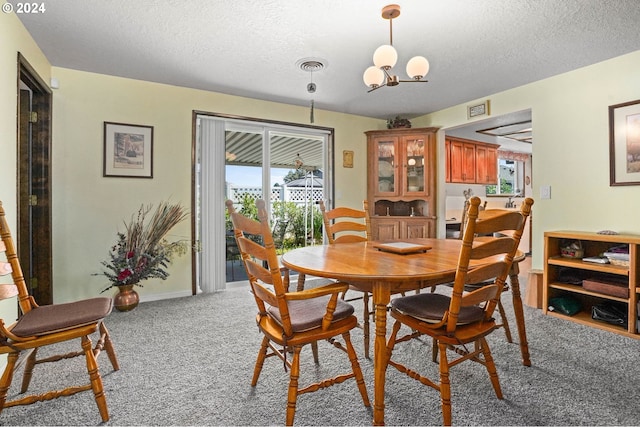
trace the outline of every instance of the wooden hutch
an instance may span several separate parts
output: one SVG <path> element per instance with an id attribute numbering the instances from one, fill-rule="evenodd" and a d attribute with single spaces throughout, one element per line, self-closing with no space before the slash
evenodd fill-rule
<path id="1" fill-rule="evenodd" d="M 371 221 L 372 236 L 374 240 L 394 240 L 408 238 L 436 237 L 436 133 L 439 128 L 429 128 L 404 128 L 385 130 L 367 131 L 368 175 L 367 195 Z"/>

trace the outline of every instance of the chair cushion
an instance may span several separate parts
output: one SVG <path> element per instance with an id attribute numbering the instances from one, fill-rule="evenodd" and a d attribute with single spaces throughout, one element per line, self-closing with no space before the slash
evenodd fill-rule
<path id="1" fill-rule="evenodd" d="M 296 300 L 288 301 L 288 306 L 293 332 L 301 332 L 320 327 L 324 316 L 326 312 L 326 308 L 330 295 L 320 297 L 307 300 Z M 336 309 L 333 315 L 333 321 L 336 322 L 344 319 L 350 316 L 354 313 L 354 307 L 348 303 L 338 299 Z M 282 321 L 278 307 L 268 307 L 268 314 L 282 326 Z"/>
<path id="2" fill-rule="evenodd" d="M 482 282 L 470 284 L 466 284 L 464 288 L 466 292 L 467 291 L 471 291 L 474 290 L 490 285 L 494 284 L 496 281 L 495 279 L 490 279 L 492 280 L 487 280 Z"/>
<path id="3" fill-rule="evenodd" d="M 18 336 L 37 336 L 44 335 L 93 323 L 102 319 L 108 315 L 112 309 L 112 298 L 100 297 L 70 303 L 47 305 L 40 306 L 28 312 L 22 316 L 14 327 L 11 332 Z"/>
<path id="4" fill-rule="evenodd" d="M 495 277 L 494 279 L 490 279 L 482 282 L 470 284 L 465 284 L 464 289 L 464 290 L 469 292 L 491 284 L 495 283 Z M 454 282 L 450 282 L 443 284 L 443 286 L 453 287 L 454 286 Z"/>
<path id="5" fill-rule="evenodd" d="M 429 323 L 436 323 L 442 320 L 443 315 L 449 309 L 451 298 L 445 295 L 433 293 L 425 293 L 393 299 L 391 303 L 392 308 L 401 313 Z M 457 324 L 462 325 L 471 323 L 482 320 L 484 316 L 484 311 L 481 307 L 475 306 L 461 307 Z"/>

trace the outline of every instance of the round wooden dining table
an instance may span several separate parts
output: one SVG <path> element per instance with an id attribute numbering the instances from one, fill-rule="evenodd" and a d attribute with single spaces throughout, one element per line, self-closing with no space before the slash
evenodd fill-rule
<path id="1" fill-rule="evenodd" d="M 314 246 L 310 246 L 293 250 L 282 255 L 281 261 L 285 267 L 303 274 L 335 279 L 346 282 L 363 291 L 368 291 L 372 293 L 375 317 L 374 367 L 374 396 L 373 425 L 384 425 L 384 394 L 386 367 L 384 355 L 386 351 L 386 338 L 387 308 L 391 294 L 399 292 L 452 281 L 456 270 L 461 241 L 448 239 L 410 239 L 405 242 L 432 248 L 424 252 L 401 254 L 382 251 L 375 247 L 378 242 L 364 242 Z"/>
<path id="2" fill-rule="evenodd" d="M 373 425 L 384 425 L 384 402 L 386 367 L 385 361 L 387 322 L 387 308 L 392 294 L 450 282 L 454 281 L 462 240 L 446 239 L 422 238 L 424 239 L 407 239 L 402 242 L 417 246 L 414 253 L 397 253 L 379 249 L 380 242 L 371 241 L 365 242 L 310 246 L 296 249 L 282 255 L 281 261 L 284 266 L 301 274 L 334 279 L 346 282 L 360 290 L 372 292 L 375 320 L 374 366 L 374 396 Z M 522 344 L 523 340 L 524 326 L 522 321 L 522 332 L 518 321 L 518 328 Z M 512 287 L 520 300 L 518 285 L 512 281 Z M 522 314 L 522 305 L 520 301 L 520 316 Z"/>

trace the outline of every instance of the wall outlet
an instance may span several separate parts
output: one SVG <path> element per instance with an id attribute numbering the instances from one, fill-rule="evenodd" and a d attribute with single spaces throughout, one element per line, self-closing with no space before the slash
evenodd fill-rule
<path id="1" fill-rule="evenodd" d="M 549 186 L 541 186 L 540 189 L 540 195 L 541 199 L 551 199 L 551 187 Z"/>

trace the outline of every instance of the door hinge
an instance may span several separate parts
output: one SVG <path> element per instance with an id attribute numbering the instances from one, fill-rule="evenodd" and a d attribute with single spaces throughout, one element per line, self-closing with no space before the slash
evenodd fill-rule
<path id="1" fill-rule="evenodd" d="M 32 289 L 37 289 L 38 287 L 38 279 L 35 277 L 31 277 L 29 281 L 30 287 Z"/>
<path id="2" fill-rule="evenodd" d="M 32 112 L 30 112 L 29 121 L 31 123 L 37 123 L 38 121 L 38 113 L 34 111 Z"/>
<path id="3" fill-rule="evenodd" d="M 37 206 L 38 204 L 38 199 L 37 195 L 30 195 L 29 198 L 28 202 L 29 206 Z"/>

